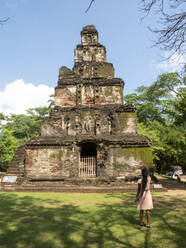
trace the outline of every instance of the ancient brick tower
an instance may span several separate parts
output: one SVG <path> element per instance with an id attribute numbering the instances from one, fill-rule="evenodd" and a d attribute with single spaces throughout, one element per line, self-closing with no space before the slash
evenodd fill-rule
<path id="1" fill-rule="evenodd" d="M 149 138 L 137 135 L 136 114 L 136 110 L 134 105 L 123 105 L 123 91 L 124 83 L 122 79 L 114 77 L 114 69 L 111 63 L 106 62 L 106 48 L 98 42 L 98 33 L 94 26 L 85 26 L 81 32 L 81 44 L 76 47 L 75 52 L 73 69 L 71 70 L 66 67 L 61 67 L 59 71 L 59 76 L 58 85 L 55 89 L 55 106 L 49 117 L 43 121 L 41 137 L 31 139 L 25 146 L 26 154 L 26 158 L 24 162 L 24 172 L 25 180 L 29 181 L 59 181 L 75 183 L 84 183 L 88 181 L 96 183 L 122 180 L 122 182 L 133 179 L 140 175 L 140 170 L 143 165 L 152 166 L 152 155 Z"/>

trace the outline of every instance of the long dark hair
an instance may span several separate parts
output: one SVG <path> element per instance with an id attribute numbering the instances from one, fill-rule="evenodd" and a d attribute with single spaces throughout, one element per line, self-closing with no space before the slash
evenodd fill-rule
<path id="1" fill-rule="evenodd" d="M 149 175 L 147 168 L 143 168 L 142 171 L 142 195 L 146 187 L 147 183 L 148 173 Z"/>

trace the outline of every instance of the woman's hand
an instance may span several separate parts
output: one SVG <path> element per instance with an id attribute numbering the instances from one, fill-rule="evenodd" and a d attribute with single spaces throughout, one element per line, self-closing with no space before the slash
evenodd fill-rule
<path id="1" fill-rule="evenodd" d="M 136 202 L 140 201 L 139 200 L 139 196 L 136 196 L 135 201 Z"/>

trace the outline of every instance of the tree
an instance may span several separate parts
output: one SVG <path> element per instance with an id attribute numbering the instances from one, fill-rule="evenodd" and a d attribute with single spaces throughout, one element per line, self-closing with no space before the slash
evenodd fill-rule
<path id="1" fill-rule="evenodd" d="M 186 170 L 186 156 L 185 152 L 186 146 L 186 139 L 185 141 L 186 133 L 185 125 L 186 119 L 186 87 L 185 77 L 183 77 L 177 73 L 166 73 L 159 76 L 157 80 L 151 86 L 142 86 L 137 88 L 135 93 L 124 96 L 125 103 L 133 103 L 137 105 L 138 129 L 139 134 L 147 136 L 152 139 L 153 157 L 156 168 L 159 172 L 168 169 L 171 164 L 181 164 Z"/>
<path id="2" fill-rule="evenodd" d="M 150 120 L 157 120 L 163 123 L 167 122 L 168 120 L 175 124 L 183 124 L 186 119 L 185 113 L 186 105 L 185 101 L 186 93 L 186 78 L 178 73 L 164 73 L 158 77 L 156 81 L 150 86 L 140 86 L 135 90 L 137 93 L 130 94 L 125 96 L 124 100 L 128 103 L 130 102 L 136 104 L 138 108 L 138 116 L 139 122 L 142 122 L 146 123 Z"/>
<path id="3" fill-rule="evenodd" d="M 159 20 L 157 24 L 157 27 L 160 23 L 160 27 L 155 29 L 150 27 L 149 28 L 156 36 L 154 43 L 155 46 L 158 46 L 163 49 L 169 51 L 173 54 L 176 52 L 184 54 L 185 52 L 185 46 L 186 24 L 186 11 L 184 11 L 184 5 L 186 1 L 184 0 L 141 0 L 142 4 L 142 10 L 145 14 L 145 16 L 149 15 L 150 12 L 156 11 L 156 15 Z"/>
<path id="4" fill-rule="evenodd" d="M 89 5 L 85 12 L 86 14 L 88 12 L 92 5 L 95 1 L 96 0 L 91 0 Z"/>
<path id="5" fill-rule="evenodd" d="M 18 141 L 13 135 L 11 130 L 7 130 L 4 126 L 1 130 L 0 139 L 0 171 L 6 171 L 11 160 L 17 147 L 18 147 Z"/>
<path id="6" fill-rule="evenodd" d="M 41 124 L 44 118 L 49 115 L 49 113 L 52 107 L 53 102 L 51 101 L 50 100 L 50 105 L 47 107 L 39 107 L 27 110 L 27 114 L 22 114 L 18 115 L 12 114 L 8 117 L 6 117 L 2 114 L 0 114 L 0 120 L 6 120 L 6 122 L 2 125 L 1 123 L 0 128 L 0 171 L 6 171 L 10 162 L 12 159 L 15 151 L 20 145 L 24 144 L 32 137 L 36 136 L 40 136 L 41 130 Z"/>
<path id="7" fill-rule="evenodd" d="M 186 146 L 185 137 L 186 133 L 183 127 L 169 124 L 168 123 L 164 124 L 161 123 L 157 121 L 149 121 L 148 124 L 144 125 L 143 123 L 138 123 L 138 134 L 147 136 L 152 139 L 153 160 L 155 164 L 156 171 L 160 172 L 164 172 L 168 170 L 171 165 L 175 165 L 177 164 L 181 165 L 186 170 L 186 166 L 185 162 L 186 158 L 185 152 Z"/>
<path id="8" fill-rule="evenodd" d="M 0 113 L 0 128 L 2 124 L 2 120 L 3 122 L 6 118 L 4 114 L 2 113 Z"/>
<path id="9" fill-rule="evenodd" d="M 153 46 L 157 46 L 164 50 L 170 51 L 169 59 L 174 53 L 185 54 L 185 46 L 186 24 L 186 11 L 184 11 L 184 5 L 186 1 L 184 0 L 138 0 L 141 4 L 140 10 L 144 13 L 142 19 L 142 20 L 147 16 L 154 11 L 158 20 L 157 24 L 158 28 L 148 27 L 154 33 L 156 37 L 154 41 Z M 91 0 L 87 9 L 85 12 L 87 13 L 91 7 L 95 0 Z"/>

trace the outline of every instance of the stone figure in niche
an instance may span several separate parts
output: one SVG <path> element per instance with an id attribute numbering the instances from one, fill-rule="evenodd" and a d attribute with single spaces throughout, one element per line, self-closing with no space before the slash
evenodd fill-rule
<path id="1" fill-rule="evenodd" d="M 110 116 L 109 115 L 107 119 L 108 125 L 108 132 L 110 135 L 112 130 L 111 129 L 111 125 L 112 125 Z"/>
<path id="2" fill-rule="evenodd" d="M 96 128 L 95 132 L 96 130 L 96 134 L 101 134 L 101 116 L 100 115 L 96 115 L 96 116 L 95 124 Z"/>
<path id="3" fill-rule="evenodd" d="M 64 117 L 63 115 L 61 118 L 61 127 L 64 132 L 65 127 L 64 118 Z"/>
<path id="4" fill-rule="evenodd" d="M 117 114 L 112 114 L 111 119 L 110 117 L 111 121 L 111 130 L 112 134 L 116 134 L 118 132 L 119 126 L 119 122 Z"/>
<path id="5" fill-rule="evenodd" d="M 109 133 L 109 126 L 108 119 L 105 117 L 104 116 L 102 123 L 101 127 L 102 125 L 102 133 Z"/>
<path id="6" fill-rule="evenodd" d="M 67 118 L 66 116 L 64 120 L 65 126 L 65 130 L 67 136 L 69 134 L 70 124 L 70 119 L 67 115 Z"/>
<path id="7" fill-rule="evenodd" d="M 96 61 L 96 54 L 92 54 L 92 61 Z"/>
<path id="8" fill-rule="evenodd" d="M 87 43 L 92 43 L 92 37 L 93 36 L 89 35 L 87 37 Z"/>
<path id="9" fill-rule="evenodd" d="M 89 116 L 86 116 L 84 122 L 84 128 L 86 131 L 87 132 L 91 131 L 90 130 L 90 120 Z"/>
<path id="10" fill-rule="evenodd" d="M 82 130 L 82 127 L 80 115 L 76 115 L 75 118 L 75 122 L 76 134 L 81 134 Z"/>
<path id="11" fill-rule="evenodd" d="M 91 116 L 87 115 L 84 120 L 84 130 L 88 133 L 92 133 L 94 131 L 94 127 L 93 118 Z"/>

